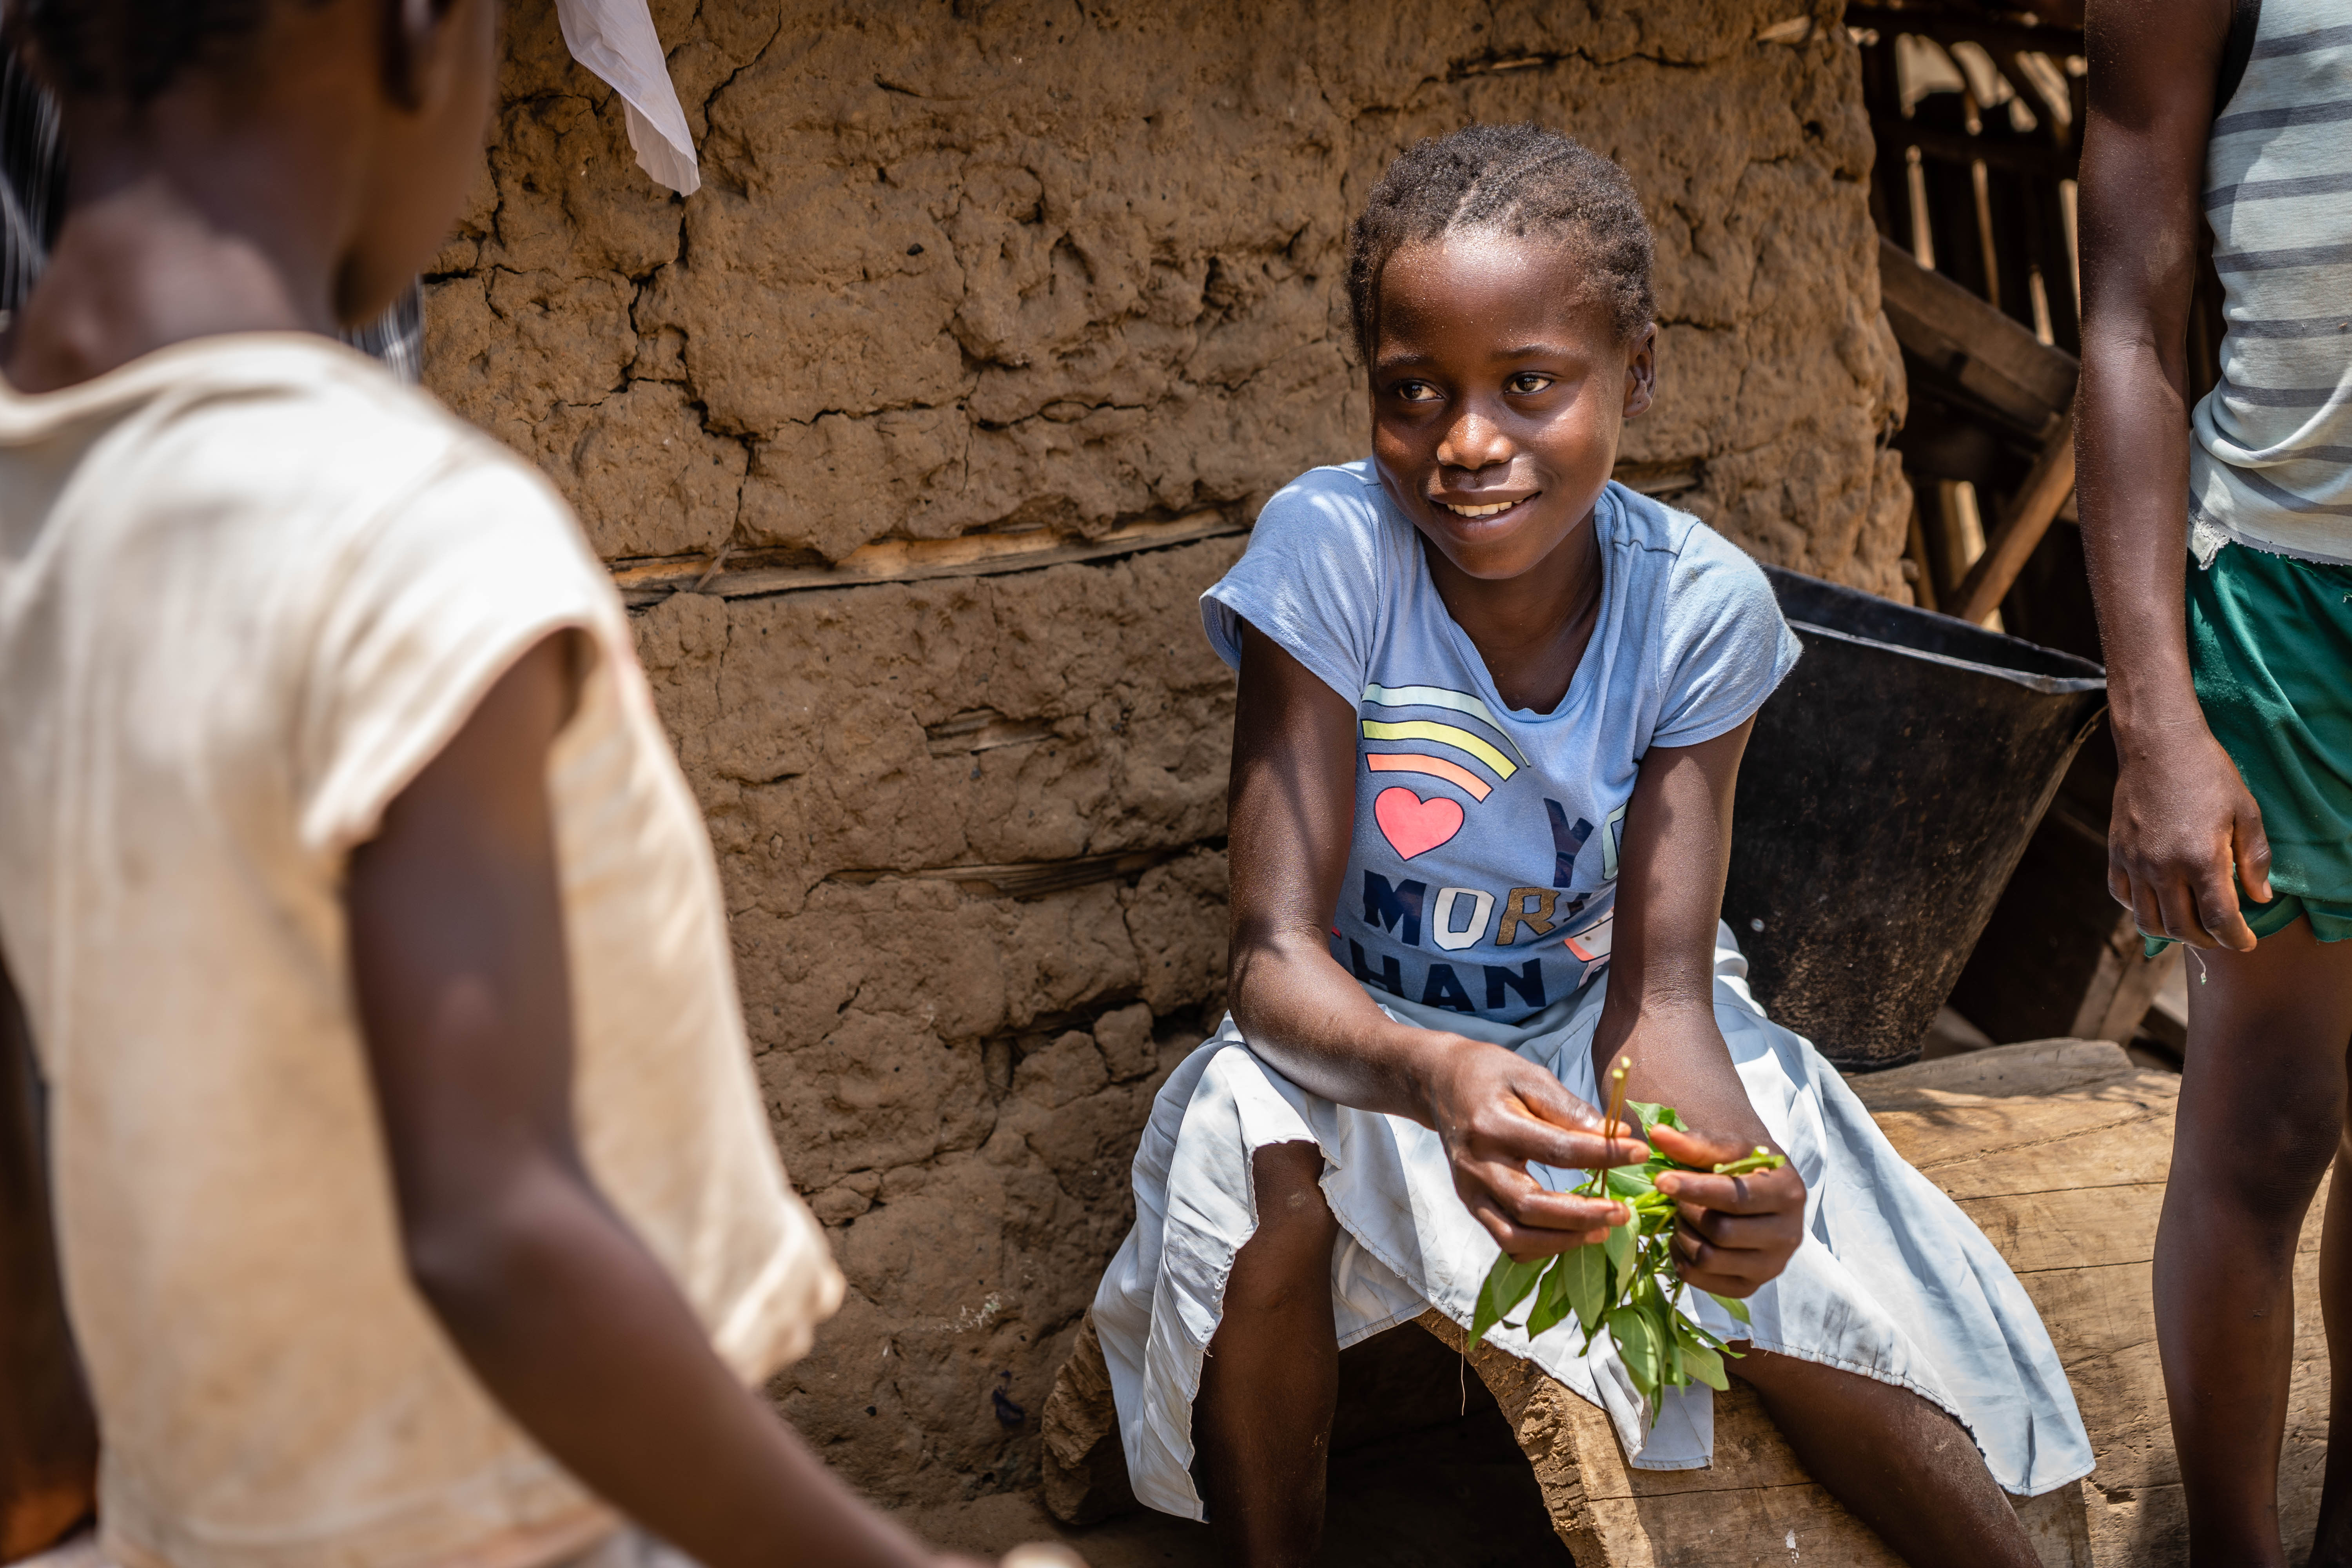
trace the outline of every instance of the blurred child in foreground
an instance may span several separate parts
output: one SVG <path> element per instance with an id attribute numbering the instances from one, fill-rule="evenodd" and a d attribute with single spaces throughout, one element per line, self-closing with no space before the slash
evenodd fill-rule
<path id="1" fill-rule="evenodd" d="M 45 1081 L 58 1260 L 104 1442 L 97 1554 L 131 1568 L 263 1564 L 932 1564 L 941 1561 L 851 1497 L 749 1385 L 803 1352 L 843 1283 L 773 1151 L 746 1051 L 711 848 L 649 700 L 617 596 L 564 505 L 530 468 L 328 333 L 383 310 L 444 236 L 479 154 L 493 75 L 494 0 L 17 0 L 11 25 L 61 100 L 71 184 L 53 258 L 0 353 L 0 940 Z"/>

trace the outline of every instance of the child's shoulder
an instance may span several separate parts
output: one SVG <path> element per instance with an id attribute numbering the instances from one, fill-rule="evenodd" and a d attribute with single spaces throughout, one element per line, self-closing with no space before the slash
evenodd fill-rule
<path id="1" fill-rule="evenodd" d="M 307 493 L 392 494 L 454 468 L 480 468 L 521 478 L 536 471 L 505 447 L 456 416 L 428 394 L 403 383 L 369 357 L 324 337 L 284 332 L 198 341 L 163 351 L 129 377 L 123 399 L 146 405 L 132 418 L 152 437 L 212 454 L 205 469 L 256 485 L 294 484 Z"/>
<path id="2" fill-rule="evenodd" d="M 1609 542 L 1668 616 L 1738 614 L 1767 614 L 1778 620 L 1777 599 L 1761 567 L 1747 552 L 1696 517 L 1612 480 L 1607 492 L 1615 504 Z"/>
<path id="3" fill-rule="evenodd" d="M 61 393 L 0 399 L 0 464 L 18 456 L 18 472 L 37 473 L 63 458 L 78 481 L 54 500 L 79 526 L 89 502 L 102 508 L 114 532 L 177 531 L 192 513 L 215 520 L 215 544 L 262 558 L 327 560 L 392 528 L 463 550 L 494 539 L 568 554 L 578 530 L 566 502 L 533 465 L 355 350 L 312 334 L 268 333 L 200 339 L 174 345 Z"/>
<path id="4" fill-rule="evenodd" d="M 1348 463 L 1318 466 L 1292 479 L 1267 500 L 1259 516 L 1256 531 L 1273 530 L 1272 538 L 1298 528 L 1338 529 L 1367 539 L 1376 536 L 1391 520 L 1391 509 L 1387 506 L 1379 476 L 1370 458 Z"/>

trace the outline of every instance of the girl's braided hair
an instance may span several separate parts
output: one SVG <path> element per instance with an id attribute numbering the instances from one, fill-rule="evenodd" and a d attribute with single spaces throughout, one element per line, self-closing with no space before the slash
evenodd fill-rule
<path id="1" fill-rule="evenodd" d="M 273 0 L 6 0 L 8 47 L 30 43 L 50 88 L 68 96 L 116 99 L 141 108 L 170 86 L 183 69 L 202 60 L 220 47 L 257 30 Z"/>
<path id="2" fill-rule="evenodd" d="M 1381 272 L 1399 247 L 1465 230 L 1480 230 L 1545 240 L 1575 248 L 1592 271 L 1590 288 L 1609 305 L 1621 339 L 1632 340 L 1652 322 L 1655 311 L 1651 282 L 1653 239 L 1633 186 L 1621 166 L 1567 136 L 1530 123 L 1507 125 L 1472 124 L 1444 137 L 1423 140 L 1392 162 L 1350 227 L 1347 281 L 1353 330 L 1359 352 L 1370 362 Z"/>

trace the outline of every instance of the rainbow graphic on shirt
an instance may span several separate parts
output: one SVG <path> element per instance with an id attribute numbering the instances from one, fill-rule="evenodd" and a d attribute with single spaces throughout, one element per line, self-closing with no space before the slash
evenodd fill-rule
<path id="1" fill-rule="evenodd" d="M 1359 710 L 1433 710 L 1460 719 L 1360 717 L 1365 766 L 1373 773 L 1416 774 L 1453 785 L 1479 805 L 1527 763 L 1491 710 L 1475 695 L 1435 686 L 1385 687 L 1373 682 L 1364 689 Z M 1453 838 L 1466 819 L 1462 804 L 1443 793 L 1426 797 L 1401 783 L 1375 798 L 1375 824 L 1402 858 L 1408 860 Z"/>
<path id="2" fill-rule="evenodd" d="M 1496 785 L 1507 781 L 1526 763 L 1494 714 L 1477 696 L 1434 686 L 1386 687 L 1369 683 L 1362 693 L 1360 707 L 1393 710 L 1410 708 L 1439 709 L 1478 721 L 1491 731 L 1491 737 L 1454 722 L 1413 718 L 1393 721 L 1366 717 L 1360 722 L 1364 741 L 1377 742 L 1418 742 L 1444 748 L 1444 752 L 1420 750 L 1365 752 L 1368 768 L 1379 773 L 1414 773 L 1442 779 L 1461 788 L 1476 802 L 1483 802 Z M 1445 752 L 1466 757 L 1475 768 Z"/>

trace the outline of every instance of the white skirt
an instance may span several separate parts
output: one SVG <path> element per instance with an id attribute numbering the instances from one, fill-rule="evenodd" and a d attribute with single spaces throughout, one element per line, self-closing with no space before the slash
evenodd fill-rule
<path id="1" fill-rule="evenodd" d="M 1136 1497 L 1166 1513 L 1203 1517 L 1192 1478 L 1192 1408 L 1235 1254 L 1255 1230 L 1251 1155 L 1264 1145 L 1312 1141 L 1325 1157 L 1321 1187 L 1343 1233 L 1333 1259 L 1332 1300 L 1340 1345 L 1349 1345 L 1434 1308 L 1465 1328 L 1498 1247 L 1459 1201 L 1436 1133 L 1410 1121 L 1339 1106 L 1303 1090 L 1254 1056 L 1229 1016 L 1160 1090 L 1132 1168 L 1138 1220 L 1103 1279 L 1093 1305 Z M 1696 1291 L 1696 1318 L 1717 1335 L 1910 1388 L 1962 1422 L 2000 1484 L 2013 1494 L 2036 1495 L 2089 1474 L 2094 1456 L 2060 1363 L 2035 1310 L 2001 1257 L 1949 1199 L 1901 1159 L 1836 1071 L 1803 1039 L 1767 1020 L 1746 986 L 1747 966 L 1727 927 L 1718 926 L 1715 1016 L 1755 1110 L 1807 1183 L 1806 1235 L 1784 1273 L 1748 1300 L 1753 1326 L 1742 1326 Z M 1563 1323 L 1531 1342 L 1517 1327 L 1496 1327 L 1488 1338 L 1605 1410 L 1633 1466 L 1654 1470 L 1705 1468 L 1713 1454 L 1712 1391 L 1702 1385 L 1667 1392 L 1654 1425 L 1603 1333 L 1583 1355 L 1574 1324 Z M 1571 1092 L 1597 1104 L 1591 1050 L 1606 976 L 1521 1026 L 1507 1026 L 1381 996 L 1392 1018 L 1494 1041 L 1551 1070 Z M 1585 1173 L 1534 1167 L 1546 1186 L 1566 1187 Z"/>

